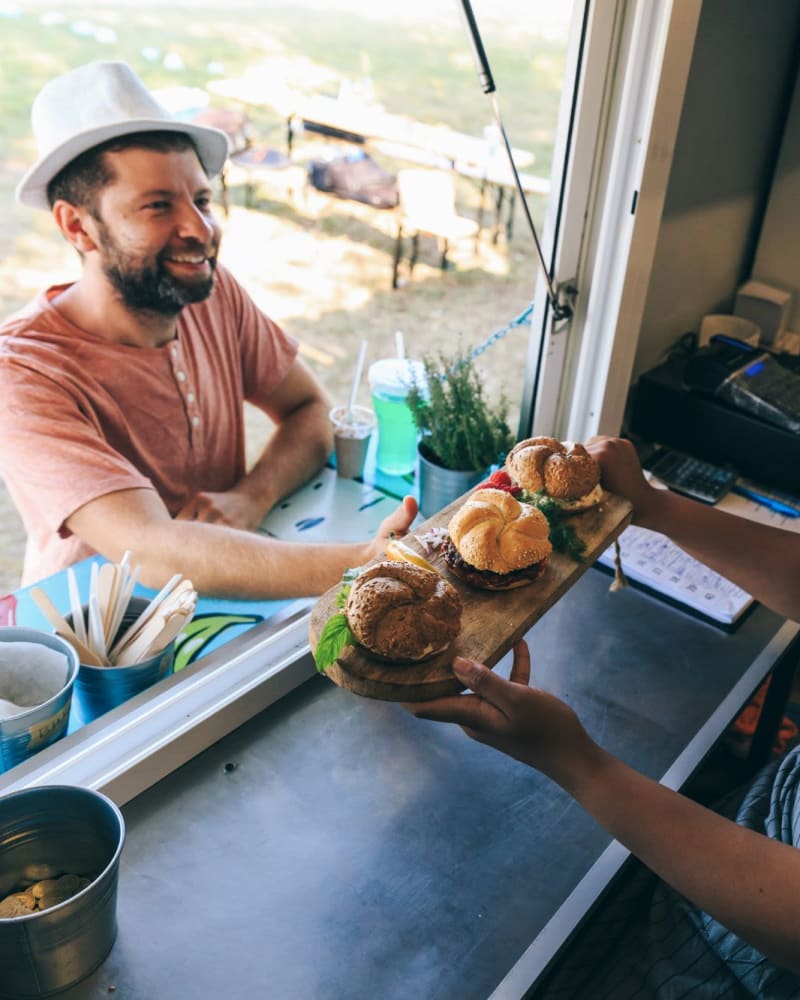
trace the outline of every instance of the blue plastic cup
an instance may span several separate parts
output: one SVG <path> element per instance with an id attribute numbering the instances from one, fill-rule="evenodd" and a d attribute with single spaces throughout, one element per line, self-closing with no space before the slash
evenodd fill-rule
<path id="1" fill-rule="evenodd" d="M 408 392 L 415 384 L 424 385 L 424 368 L 421 362 L 400 358 L 387 358 L 375 362 L 369 367 L 368 376 L 378 428 L 378 438 L 376 456 L 376 465 L 379 470 L 389 475 L 403 475 L 414 472 L 417 458 L 417 446 L 419 434 L 406 400 Z"/>

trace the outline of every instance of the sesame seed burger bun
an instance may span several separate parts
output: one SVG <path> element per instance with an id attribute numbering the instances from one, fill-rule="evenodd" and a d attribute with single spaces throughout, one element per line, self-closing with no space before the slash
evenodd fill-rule
<path id="1" fill-rule="evenodd" d="M 455 588 L 437 572 L 408 562 L 388 560 L 374 564 L 358 575 L 351 586 L 344 609 L 348 625 L 356 640 L 370 653 L 380 659 L 400 663 L 412 663 L 427 659 L 445 650 L 458 635 L 461 628 L 461 600 Z"/>
<path id="2" fill-rule="evenodd" d="M 554 438 L 546 437 L 534 437 L 519 442 L 506 456 L 506 468 L 516 483 L 530 493 L 542 492 L 554 501 L 566 512 L 577 512 L 589 509 L 602 501 L 604 492 L 600 484 L 601 469 L 599 465 L 582 444 L 576 443 L 563 444 Z"/>
<path id="3" fill-rule="evenodd" d="M 488 488 L 477 491 L 453 515 L 448 525 L 448 538 L 444 547 L 444 557 L 448 570 L 472 586 L 490 590 L 504 590 L 528 585 L 540 575 L 552 551 L 548 521 L 539 510 L 528 504 L 522 504 L 506 491 Z"/>

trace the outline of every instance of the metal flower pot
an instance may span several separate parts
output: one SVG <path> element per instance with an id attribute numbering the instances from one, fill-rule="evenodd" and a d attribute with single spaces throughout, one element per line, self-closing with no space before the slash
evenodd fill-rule
<path id="1" fill-rule="evenodd" d="M 464 494 L 486 477 L 489 472 L 488 468 L 479 470 L 450 470 L 432 461 L 426 452 L 425 446 L 421 443 L 418 449 L 419 463 L 418 467 L 419 499 L 420 511 L 423 517 L 431 517 L 444 507 Z"/>

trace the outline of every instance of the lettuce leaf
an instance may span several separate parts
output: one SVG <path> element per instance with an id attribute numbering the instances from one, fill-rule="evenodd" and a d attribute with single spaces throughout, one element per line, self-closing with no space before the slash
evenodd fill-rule
<path id="1" fill-rule="evenodd" d="M 317 670 L 322 673 L 335 662 L 345 646 L 354 644 L 355 640 L 343 612 L 337 612 L 328 619 L 319 638 L 314 656 Z"/>
<path id="2" fill-rule="evenodd" d="M 522 491 L 517 499 L 537 508 L 547 518 L 549 525 L 549 539 L 555 551 L 566 554 L 580 563 L 586 548 L 585 542 L 579 537 L 572 526 L 565 522 L 566 515 L 562 508 L 542 491 L 531 493 L 527 491 Z"/>

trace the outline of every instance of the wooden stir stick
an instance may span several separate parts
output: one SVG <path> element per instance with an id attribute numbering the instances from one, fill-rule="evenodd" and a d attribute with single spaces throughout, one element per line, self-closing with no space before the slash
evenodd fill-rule
<path id="1" fill-rule="evenodd" d="M 29 591 L 32 598 L 59 636 L 69 642 L 76 650 L 82 663 L 97 666 L 105 665 L 102 659 L 91 649 L 86 644 L 79 640 L 76 634 L 56 608 L 48 596 L 39 587 L 34 587 Z"/>

